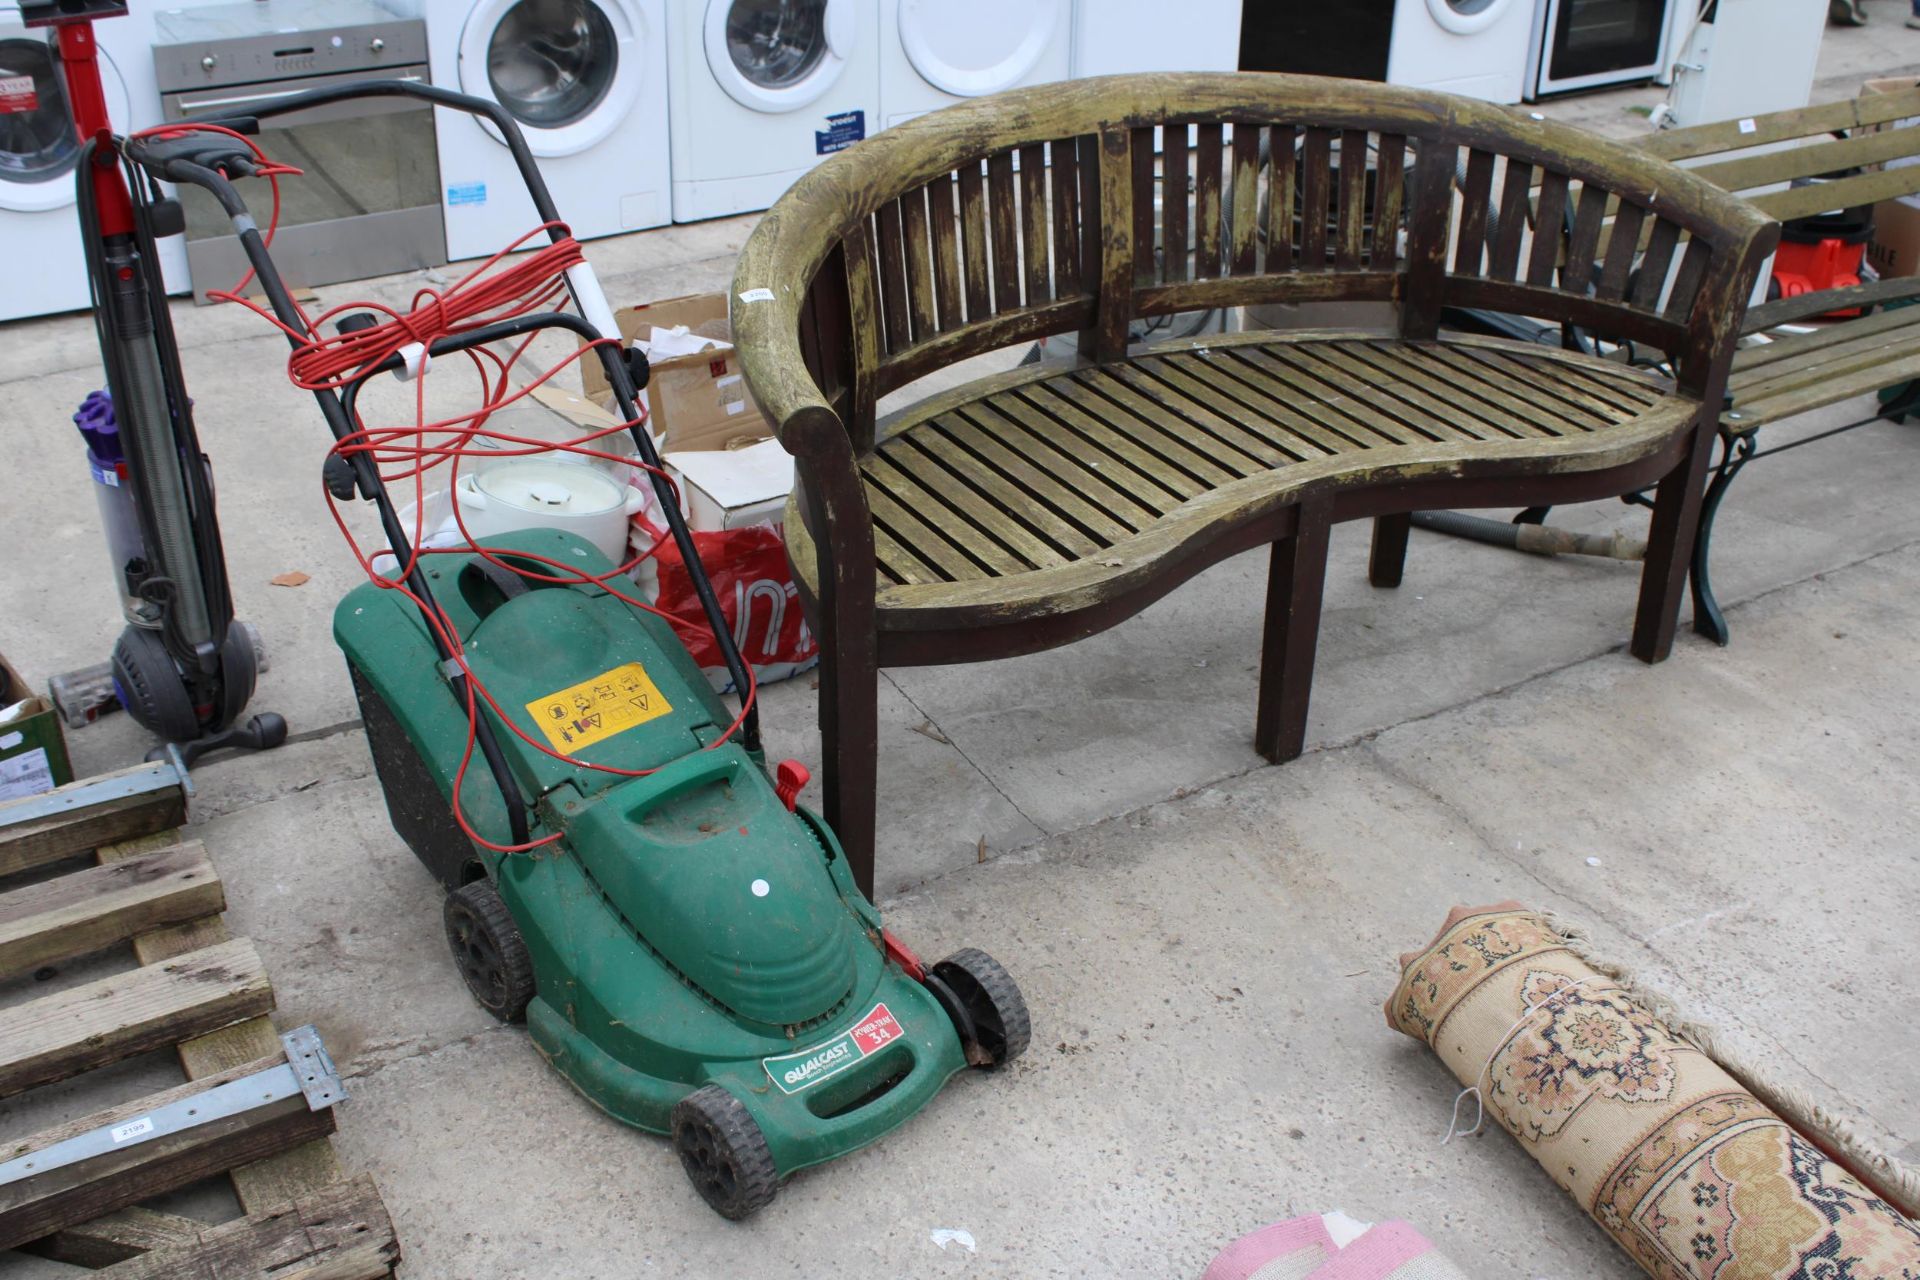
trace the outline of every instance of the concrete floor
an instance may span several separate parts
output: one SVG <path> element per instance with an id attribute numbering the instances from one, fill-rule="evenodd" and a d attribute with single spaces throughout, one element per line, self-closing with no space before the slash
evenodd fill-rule
<path id="1" fill-rule="evenodd" d="M 1066 650 L 1003 663 L 891 671 L 882 687 L 881 896 L 894 928 L 930 955 L 978 944 L 1009 965 L 1035 1009 L 1034 1050 L 1000 1077 L 969 1077 L 878 1148 L 794 1180 L 753 1224 L 723 1225 L 689 1191 L 666 1144 L 610 1123 L 543 1066 L 521 1030 L 496 1027 L 473 1006 L 444 955 L 437 890 L 390 831 L 330 632 L 331 605 L 356 577 L 318 496 L 322 424 L 280 375 L 285 345 L 235 308 L 176 310 L 206 445 L 220 467 L 222 513 L 239 612 L 263 628 L 274 658 L 254 705 L 286 713 L 297 739 L 276 754 L 211 761 L 198 770 L 194 826 L 223 872 L 233 926 L 256 940 L 276 981 L 282 1025 L 318 1024 L 353 1089 L 337 1141 L 347 1167 L 376 1175 L 402 1234 L 406 1278 L 801 1275 L 848 1263 L 887 1276 L 1192 1276 L 1224 1241 L 1272 1219 L 1325 1209 L 1410 1218 L 1479 1277 L 1629 1277 L 1633 1265 L 1501 1134 L 1440 1147 L 1455 1086 L 1440 1064 L 1381 1020 L 1397 953 L 1427 939 L 1453 903 L 1515 898 L 1587 919 L 1608 945 L 1908 1158 L 1920 1158 L 1920 1024 L 1906 1014 L 1920 975 L 1915 705 L 1920 699 L 1920 429 L 1882 424 L 1750 468 L 1722 515 L 1716 564 L 1735 639 L 1725 652 L 1687 634 L 1658 669 L 1624 655 L 1637 569 L 1610 561 L 1542 560 L 1416 533 L 1405 587 L 1377 592 L 1364 583 L 1365 529 L 1335 537 L 1307 758 L 1268 769 L 1249 748 L 1264 565 L 1258 555 L 1223 564 L 1124 626 Z M 0 589 L 0 649 L 32 677 L 100 658 L 116 629 L 93 507 L 66 415 L 98 378 L 87 319 L 67 316 L 0 329 L 0 412 L 14 469 L 0 525 L 19 557 Z M 601 241 L 589 251 L 619 302 L 723 287 L 750 218 Z M 1880 26 L 1829 37 L 1819 97 L 1920 60 L 1920 34 Z M 770 753 L 818 762 L 813 692 L 805 678 L 764 691 Z M 83 773 L 130 763 L 148 743 L 118 716 L 70 736 Z M 68 1089 L 0 1103 L 0 1137 L 116 1099 Z M 1556 103 L 1553 112 L 1624 133 L 1643 91 Z M 1575 528 L 1639 530 L 1642 513 L 1612 502 L 1557 513 Z M 171 1067 L 157 1058 L 109 1074 L 118 1098 L 158 1086 Z M 1863 401 L 1768 431 L 1774 445 L 1862 415 Z M 369 295 L 399 302 L 414 280 L 322 289 L 323 304 Z M 0 1254 L 6 1275 L 64 1276 L 65 1268 Z M 971 1231 L 978 1254 L 931 1243 L 942 1226 Z M 67 983 L 128 961 L 107 959 L 59 975 Z M 299 589 L 266 585 L 290 568 L 313 576 Z M 217 1216 L 217 1195 L 178 1203 Z"/>

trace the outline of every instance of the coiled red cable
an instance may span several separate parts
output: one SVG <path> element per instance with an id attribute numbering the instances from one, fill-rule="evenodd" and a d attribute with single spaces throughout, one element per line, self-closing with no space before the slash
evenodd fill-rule
<path id="1" fill-rule="evenodd" d="M 381 589 L 397 591 L 417 607 L 466 679 L 467 737 L 454 781 L 451 809 L 462 831 L 480 847 L 512 855 L 559 841 L 560 832 L 519 844 L 499 844 L 477 833 L 465 816 L 460 798 L 476 742 L 481 704 L 490 709 L 496 722 L 534 750 L 575 767 L 635 778 L 658 771 L 597 764 L 554 749 L 519 726 L 467 664 L 462 639 L 442 609 L 412 591 L 405 582 L 424 555 L 473 554 L 526 578 L 560 585 L 594 585 L 632 607 L 654 614 L 680 629 L 702 626 L 658 609 L 615 584 L 661 550 L 663 538 L 606 573 L 590 574 L 550 557 L 515 550 L 510 562 L 475 542 L 456 501 L 451 506 L 464 546 L 423 549 L 428 474 L 444 467 L 447 492 L 453 493 L 462 460 L 567 453 L 665 477 L 679 501 L 671 476 L 630 456 L 595 446 L 646 421 L 646 413 L 557 443 L 487 428 L 491 415 L 519 400 L 611 338 L 578 347 L 547 372 L 516 389 L 508 376 L 538 333 L 520 339 L 505 356 L 485 346 L 465 352 L 480 381 L 479 405 L 470 412 L 429 420 L 426 405 L 427 366 L 415 378 L 413 422 L 369 425 L 356 401 L 354 431 L 334 444 L 331 452 L 344 458 L 370 457 L 385 484 L 411 482 L 415 514 L 406 564 L 390 552 L 369 554 L 360 547 L 331 491 L 323 489 L 331 517 L 368 579 Z M 421 289 L 405 313 L 372 301 L 343 304 L 310 318 L 300 310 L 297 330 L 239 292 L 247 283 L 208 296 L 246 307 L 295 340 L 286 370 L 291 384 L 309 392 L 341 391 L 414 343 L 429 348 L 433 341 L 538 311 L 557 310 L 570 299 L 565 273 L 585 257 L 562 223 L 537 226 L 444 290 Z M 265 237 L 270 241 L 279 210 L 278 177 L 300 172 L 268 160 L 250 140 L 242 138 L 255 152 L 260 173 L 273 187 L 275 213 Z M 739 714 L 705 750 L 717 749 L 737 734 L 758 693 L 750 667 Z M 324 332 L 333 319 L 352 311 L 386 316 L 377 324 L 343 334 Z M 558 230 L 562 235 L 551 243 L 507 261 L 527 240 Z M 381 553 L 396 562 L 391 575 L 375 566 Z M 173 125 L 152 132 L 214 126 Z M 551 571 L 531 571 L 529 562 Z"/>

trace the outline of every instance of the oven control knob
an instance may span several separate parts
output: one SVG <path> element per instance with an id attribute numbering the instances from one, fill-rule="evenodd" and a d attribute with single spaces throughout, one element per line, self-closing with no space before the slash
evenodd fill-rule
<path id="1" fill-rule="evenodd" d="M 203 56 L 200 64 L 206 71 L 212 71 L 217 65 L 217 56 L 210 54 Z"/>
<path id="2" fill-rule="evenodd" d="M 375 53 L 379 53 L 383 51 L 385 47 L 384 39 L 375 36 L 370 42 L 369 49 Z"/>

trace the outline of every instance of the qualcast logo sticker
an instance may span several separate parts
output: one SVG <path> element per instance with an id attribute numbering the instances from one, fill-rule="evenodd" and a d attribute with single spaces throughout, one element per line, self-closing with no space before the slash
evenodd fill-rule
<path id="1" fill-rule="evenodd" d="M 773 1083 L 787 1094 L 795 1094 L 850 1067 L 904 1035 L 903 1030 L 883 1002 L 875 1006 L 855 1027 L 832 1040 L 797 1053 L 763 1059 L 763 1066 Z"/>

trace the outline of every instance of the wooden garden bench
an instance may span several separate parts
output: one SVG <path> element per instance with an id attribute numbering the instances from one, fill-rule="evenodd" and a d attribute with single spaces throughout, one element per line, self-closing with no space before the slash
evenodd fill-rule
<path id="1" fill-rule="evenodd" d="M 1740 330 L 1744 336 L 1767 334 L 1770 341 L 1746 344 L 1733 358 L 1728 388 L 1731 398 L 1718 423 L 1723 450 L 1703 503 L 1692 572 L 1695 630 L 1725 645 L 1729 630 L 1712 592 L 1709 562 L 1714 518 L 1735 475 L 1758 455 L 1758 431 L 1770 423 L 1887 388 L 1908 389 L 1873 415 L 1823 433 L 1823 437 L 1916 411 L 1920 397 L 1910 385 L 1920 378 L 1920 307 L 1882 305 L 1920 297 L 1920 277 L 1898 277 L 1853 287 L 1816 291 L 1751 307 Z M 1894 122 L 1920 116 L 1920 87 L 1754 117 L 1656 133 L 1639 144 L 1650 155 L 1685 164 L 1698 176 L 1744 198 L 1771 219 L 1786 220 L 1920 193 L 1920 164 L 1882 168 L 1889 162 L 1920 156 L 1920 127 L 1892 128 Z M 1864 307 L 1856 318 L 1821 321 L 1814 317 Z M 1772 454 L 1806 440 L 1763 451 Z"/>
<path id="2" fill-rule="evenodd" d="M 1329 525 L 1375 517 L 1372 581 L 1397 584 L 1413 509 L 1577 500 L 1660 486 L 1631 648 L 1649 662 L 1669 651 L 1717 413 L 1741 309 L 1774 236 L 1765 216 L 1674 167 L 1595 137 L 1468 100 L 1365 83 L 1273 75 L 1154 75 L 1050 85 L 959 105 L 887 131 L 821 164 L 765 214 L 742 253 L 731 294 L 732 325 L 752 390 L 797 464 L 785 529 L 797 584 L 820 638 L 825 807 L 862 886 L 872 889 L 878 667 L 1003 658 L 1065 644 L 1122 621 L 1216 561 L 1264 543 L 1273 547 L 1254 745 L 1275 762 L 1297 756 L 1303 744 Z M 1437 318 L 1445 305 L 1475 305 L 1606 326 L 1673 355 L 1674 381 L 1576 354 L 1492 339 L 1442 338 Z M 1246 332 L 1130 347 L 1131 320 L 1204 308 L 1342 300 L 1396 303 L 1392 329 Z M 875 420 L 879 398 L 967 357 L 1056 334 L 1078 334 L 1078 357 L 985 376 Z M 1569 247 L 1487 216 L 1494 190 L 1527 192 L 1538 173 L 1548 222 L 1572 207 L 1577 227 Z M 1634 233 L 1601 239 L 1603 212 L 1617 198 Z M 1629 280 L 1636 234 L 1644 226 L 1654 267 Z M 1463 163 L 1465 196 L 1456 222 L 1451 181 Z"/>

